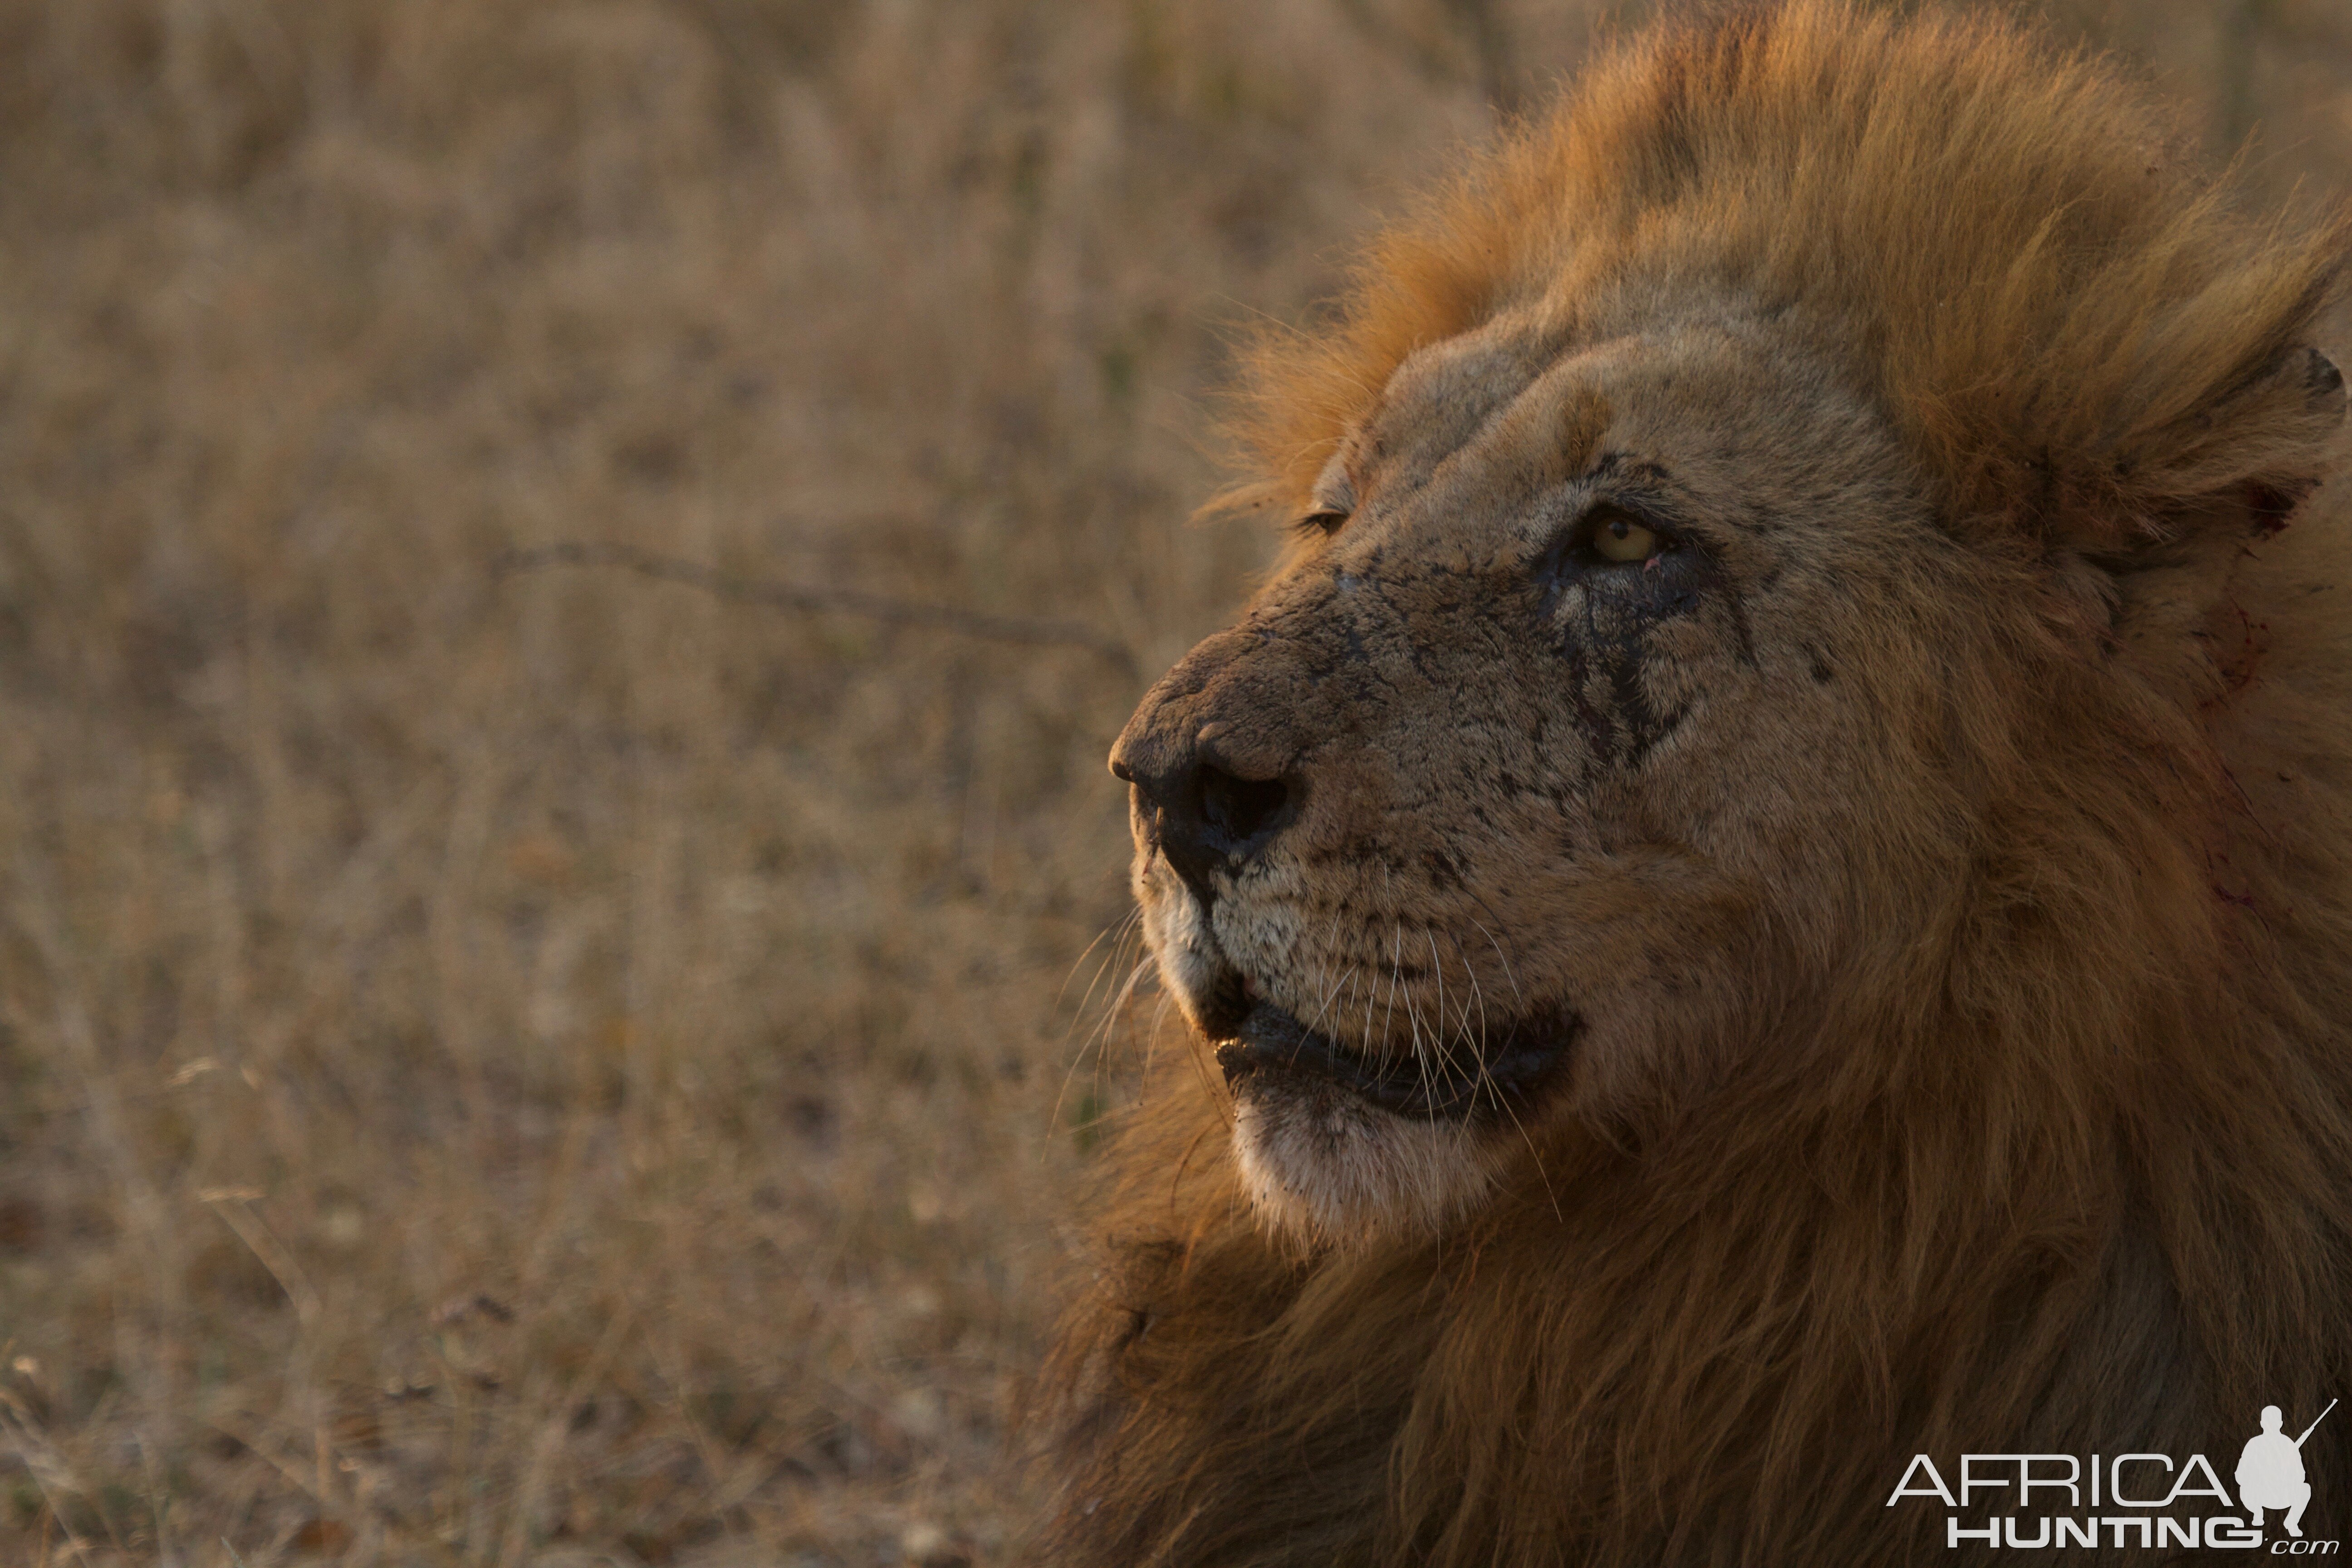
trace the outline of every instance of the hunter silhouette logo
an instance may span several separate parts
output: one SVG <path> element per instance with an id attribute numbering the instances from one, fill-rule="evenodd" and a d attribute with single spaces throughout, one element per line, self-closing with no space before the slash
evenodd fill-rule
<path id="1" fill-rule="evenodd" d="M 2261 1413 L 2263 1430 L 2246 1443 L 2235 1473 L 2242 1506 L 2247 1510 L 2251 1527 L 2261 1528 L 2264 1510 L 2287 1510 L 2284 1524 L 2291 1537 L 2302 1538 L 2300 1521 L 2312 1495 L 2300 1452 L 2303 1444 L 2337 1402 L 2334 1400 L 2301 1436 L 2289 1439 L 2282 1429 L 2283 1415 L 2278 1405 L 2266 1405 Z"/>
<path id="2" fill-rule="evenodd" d="M 2260 1549 L 2265 1513 L 2278 1513 L 2287 1535 L 2269 1544 L 2271 1555 L 2334 1555 L 2341 1542 L 2303 1540 L 2302 1520 L 2314 1494 L 2304 1459 L 2304 1445 L 2338 1403 L 2334 1399 L 2297 1436 L 2287 1434 L 2280 1406 L 2263 1407 L 2260 1431 L 2245 1443 L 2235 1470 L 2236 1503 L 2214 1466 L 2203 1453 L 2180 1461 L 2157 1452 L 2079 1456 L 2053 1453 L 1961 1455 L 1954 1488 L 1927 1454 L 1916 1454 L 1886 1503 L 1891 1507 L 1906 1499 L 1936 1498 L 1953 1512 L 1947 1521 L 1947 1545 L 2041 1549 L 2073 1545 L 2149 1549 Z M 1992 1507 L 2010 1510 L 1970 1526 L 1962 1515 L 1987 1503 L 1981 1493 L 1993 1492 Z"/>

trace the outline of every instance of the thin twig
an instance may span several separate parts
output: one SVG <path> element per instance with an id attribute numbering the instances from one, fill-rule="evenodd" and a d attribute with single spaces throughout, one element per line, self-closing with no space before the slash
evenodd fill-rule
<path id="1" fill-rule="evenodd" d="M 1079 624 L 1001 616 L 956 607 L 913 603 L 851 589 L 819 587 L 741 576 L 688 560 L 659 554 L 623 544 L 588 542 L 563 542 L 507 552 L 495 564 L 498 576 L 556 566 L 614 567 L 655 579 L 688 585 L 725 599 L 799 612 L 847 614 L 890 625 L 940 630 L 985 640 L 1032 646 L 1073 647 L 1095 652 L 1132 679 L 1140 672 L 1134 651 L 1116 639 Z"/>

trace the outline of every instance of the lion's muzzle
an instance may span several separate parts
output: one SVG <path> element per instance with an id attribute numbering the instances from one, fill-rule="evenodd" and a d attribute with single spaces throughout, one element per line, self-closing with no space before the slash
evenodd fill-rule
<path id="1" fill-rule="evenodd" d="M 1296 741 L 1250 679 L 1240 639 L 1230 633 L 1206 639 L 1149 692 L 1113 748 L 1110 770 L 1137 791 L 1159 851 L 1206 910 L 1216 898 L 1215 874 L 1235 874 L 1265 852 L 1297 816 L 1306 784 L 1297 772 Z"/>

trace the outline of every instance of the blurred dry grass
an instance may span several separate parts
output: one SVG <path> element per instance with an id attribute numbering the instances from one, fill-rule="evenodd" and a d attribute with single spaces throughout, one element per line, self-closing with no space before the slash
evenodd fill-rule
<path id="1" fill-rule="evenodd" d="M 621 573 L 497 573 L 502 551 L 565 538 L 611 542 L 771 577 L 1099 627 L 1153 672 L 1230 609 L 1267 542 L 1181 521 L 1219 479 L 1207 414 L 1235 322 L 1297 316 L 1370 215 L 1590 45 L 1601 7 L 1573 0 L 0 0 L 0 1558 L 11 1563 L 891 1563 L 1003 1560 L 1024 1500 L 1001 1460 L 1008 1404 L 1048 1321 L 1062 1203 L 1125 1079 L 1087 1058 L 1125 908 L 1123 803 L 1100 762 L 1139 682 L 1097 655 L 742 605 Z M 2141 58 L 2219 149 L 2258 123 L 2261 181 L 2352 186 L 2352 27 L 2336 0 L 2116 1 L 2061 16 Z"/>

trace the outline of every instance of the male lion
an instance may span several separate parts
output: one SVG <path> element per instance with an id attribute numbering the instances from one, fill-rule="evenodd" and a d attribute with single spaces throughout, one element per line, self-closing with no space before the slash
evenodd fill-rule
<path id="1" fill-rule="evenodd" d="M 2227 1456 L 2269 1404 L 2300 1415 L 2352 1388 L 2352 545 L 2330 469 L 2346 394 L 2314 342 L 2347 246 L 2345 227 L 2250 216 L 2184 162 L 2114 72 L 1980 17 L 1900 20 L 1831 0 L 1795 3 L 1637 39 L 1373 249 L 1330 330 L 1265 351 L 1254 437 L 1298 542 L 1235 626 L 1197 647 L 1143 700 L 1111 759 L 1132 790 L 1134 884 L 1161 976 L 1220 1071 L 1163 1073 L 1123 1145 L 1101 1270 L 1058 1355 L 1060 1498 L 1042 1551 L 1069 1564 L 1874 1563 L 1946 1558 L 1950 1526 L 2131 1505 L 1978 1484 L 1962 1509 L 1891 1496 L 1919 1453 L 1958 1485 L 1962 1454 Z M 2318 1522 L 2352 1504 L 2351 1421 L 2305 1444 Z M 2068 1559 L 2141 1558 L 2121 1528 Z M 2165 1517 L 2223 1513 L 2233 1500 L 2194 1494 Z"/>

